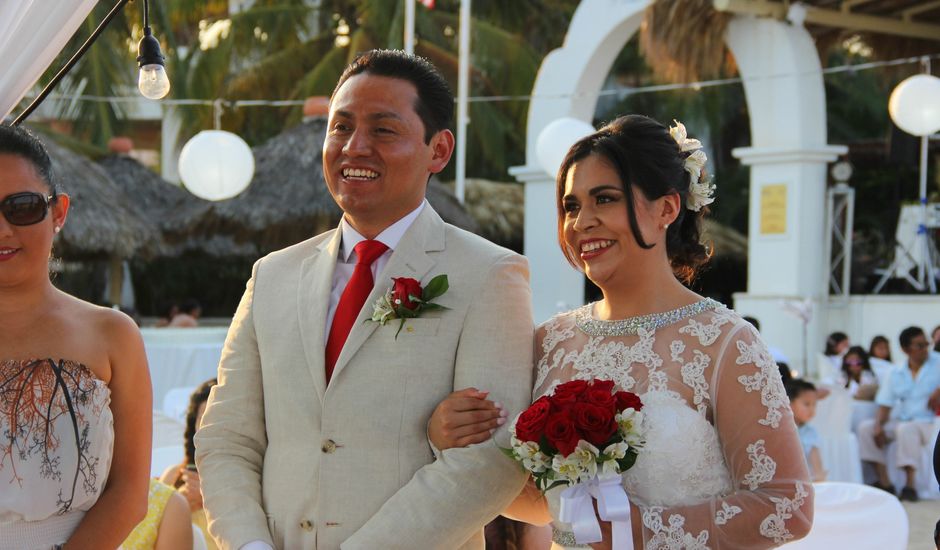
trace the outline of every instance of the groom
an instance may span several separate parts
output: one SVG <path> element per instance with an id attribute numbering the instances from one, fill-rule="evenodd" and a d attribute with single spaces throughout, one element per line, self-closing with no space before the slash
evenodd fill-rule
<path id="1" fill-rule="evenodd" d="M 532 323 L 527 262 L 520 256 L 445 223 L 424 199 L 429 176 L 444 169 L 453 151 L 455 138 L 449 129 L 454 103 L 446 82 L 429 62 L 398 51 L 374 50 L 360 56 L 343 72 L 331 98 L 328 128 L 323 150 L 323 168 L 328 189 L 345 214 L 338 228 L 258 260 L 232 323 L 219 367 L 219 384 L 213 390 L 195 445 L 210 533 L 224 549 L 483 549 L 482 526 L 500 513 L 522 488 L 526 475 L 491 442 L 445 452 L 436 462 L 426 438 L 426 425 L 435 406 L 456 388 L 486 388 L 513 415 L 528 404 L 531 389 Z M 450 289 L 433 301 L 445 307 L 407 320 L 399 334 L 399 320 L 380 325 L 370 320 L 375 302 L 392 286 L 392 278 L 412 278 L 425 285 L 437 275 L 447 275 Z"/>

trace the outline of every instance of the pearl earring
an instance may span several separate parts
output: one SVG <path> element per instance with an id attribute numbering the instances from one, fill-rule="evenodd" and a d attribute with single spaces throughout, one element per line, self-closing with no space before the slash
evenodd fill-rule
<path id="1" fill-rule="evenodd" d="M 57 234 L 61 231 L 61 227 L 60 226 L 56 226 L 55 228 L 54 226 L 54 233 Z"/>

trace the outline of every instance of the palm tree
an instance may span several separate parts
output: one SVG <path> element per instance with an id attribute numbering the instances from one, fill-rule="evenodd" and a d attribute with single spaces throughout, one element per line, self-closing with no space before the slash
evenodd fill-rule
<path id="1" fill-rule="evenodd" d="M 357 53 L 374 47 L 402 47 L 403 2 L 383 0 L 258 0 L 248 9 L 230 16 L 226 0 L 169 0 L 151 3 L 151 25 L 162 44 L 172 85 L 170 98 L 243 100 L 260 99 L 304 99 L 310 95 L 329 95 L 340 73 Z M 562 14 L 573 12 L 576 0 L 522 0 L 482 3 L 471 26 L 472 62 L 471 96 L 525 96 L 530 92 L 542 55 L 561 42 L 567 23 Z M 139 14 L 125 8 L 71 74 L 68 85 L 60 92 L 122 97 L 136 94 L 136 43 L 142 33 Z M 473 176 L 503 178 L 509 165 L 522 163 L 527 100 L 471 103 L 468 137 L 468 164 Z M 416 25 L 418 40 L 416 52 L 431 59 L 454 85 L 457 73 L 458 0 L 442 0 L 434 11 L 418 7 Z M 225 108 L 221 125 L 256 145 L 300 120 L 300 107 Z M 75 116 L 75 133 L 87 141 L 102 147 L 111 136 L 127 129 L 126 104 L 81 101 L 69 112 L 67 102 L 57 104 L 58 114 Z M 177 107 L 182 124 L 180 140 L 213 125 L 213 108 L 202 105 Z M 108 6 L 97 6 L 85 26 L 87 32 L 101 19 Z M 76 35 L 64 52 L 71 54 L 88 33 Z"/>

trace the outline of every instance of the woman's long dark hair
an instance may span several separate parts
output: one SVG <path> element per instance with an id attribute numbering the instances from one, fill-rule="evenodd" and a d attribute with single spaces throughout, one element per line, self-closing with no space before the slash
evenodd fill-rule
<path id="1" fill-rule="evenodd" d="M 886 345 L 887 352 L 887 356 L 883 360 L 890 362 L 892 362 L 891 353 L 890 342 L 886 337 L 881 335 L 877 335 L 871 341 L 868 353 L 870 357 L 877 357 L 875 354 L 875 349 L 877 345 L 882 344 Z"/>
<path id="2" fill-rule="evenodd" d="M 833 332 L 828 337 L 826 341 L 824 353 L 827 356 L 833 356 L 839 354 L 836 350 L 837 346 L 842 342 L 848 340 L 848 336 L 842 332 Z"/>
<path id="3" fill-rule="evenodd" d="M 846 389 L 852 380 L 861 383 L 861 373 L 856 380 L 853 375 L 847 361 L 850 356 L 858 356 L 862 363 L 862 369 L 872 372 L 868 355 L 862 346 L 852 346 L 845 354 L 842 359 L 842 370 L 846 376 Z"/>
<path id="4" fill-rule="evenodd" d="M 195 389 L 191 395 L 186 413 L 185 423 L 184 440 L 185 453 L 184 460 L 184 466 L 195 464 L 195 451 L 194 438 L 197 428 L 197 415 L 200 405 L 207 402 L 210 394 L 211 388 L 217 384 L 217 379 L 213 378 L 203 383 Z M 177 481 L 175 485 L 177 487 L 182 486 L 182 476 Z"/>

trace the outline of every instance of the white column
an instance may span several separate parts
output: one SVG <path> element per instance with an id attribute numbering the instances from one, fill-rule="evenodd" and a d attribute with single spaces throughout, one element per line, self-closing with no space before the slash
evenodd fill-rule
<path id="1" fill-rule="evenodd" d="M 557 214 L 555 182 L 542 168 L 514 167 L 509 173 L 525 185 L 525 218 L 524 249 L 530 265 L 534 320 L 537 324 L 545 321 L 556 313 L 578 307 L 584 303 L 584 276 L 569 264 L 562 253 L 557 240 Z"/>
<path id="2" fill-rule="evenodd" d="M 825 195 L 827 164 L 846 152 L 847 147 L 827 145 L 825 92 L 818 53 L 811 36 L 803 27 L 770 19 L 737 16 L 729 24 L 725 39 L 734 56 L 743 78 L 751 124 L 752 147 L 736 149 L 733 154 L 751 168 L 749 216 L 748 293 L 735 295 L 735 309 L 760 319 L 765 339 L 787 353 L 791 368 L 812 375 L 828 325 L 828 282 L 824 255 L 826 234 Z M 782 309 L 783 301 L 811 299 L 815 312 L 804 339 L 802 323 Z M 720 181 L 717 200 L 721 200 Z M 808 364 L 803 362 L 805 348 Z"/>
<path id="3" fill-rule="evenodd" d="M 182 126 L 182 121 L 179 115 L 179 107 L 164 104 L 163 116 L 161 123 L 161 176 L 167 181 L 178 185 L 181 182 L 178 171 L 178 166 L 180 147 L 178 140 L 179 133 Z"/>
<path id="4" fill-rule="evenodd" d="M 413 54 L 414 52 L 415 15 L 415 6 L 416 0 L 404 0 L 405 4 L 404 39 L 403 37 L 404 51 L 409 54 Z"/>
<path id="5" fill-rule="evenodd" d="M 462 205 L 465 198 L 466 159 L 467 147 L 468 101 L 470 77 L 469 73 L 470 59 L 470 40 L 471 0 L 461 0 L 460 7 L 459 28 L 459 51 L 458 78 L 456 156 L 455 196 Z"/>

